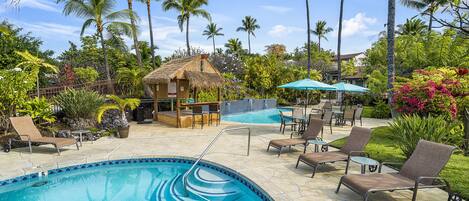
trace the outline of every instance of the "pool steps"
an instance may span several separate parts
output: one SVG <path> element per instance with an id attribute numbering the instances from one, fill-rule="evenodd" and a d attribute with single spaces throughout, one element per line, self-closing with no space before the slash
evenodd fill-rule
<path id="1" fill-rule="evenodd" d="M 224 175 L 204 169 L 198 168 L 191 174 L 190 174 L 187 181 L 188 189 L 186 196 L 182 185 L 182 175 L 178 175 L 171 179 L 162 181 L 155 190 L 151 200 L 181 201 L 206 200 L 214 201 L 223 200 L 239 200 L 242 196 L 242 192 L 235 190 L 236 181 Z"/>

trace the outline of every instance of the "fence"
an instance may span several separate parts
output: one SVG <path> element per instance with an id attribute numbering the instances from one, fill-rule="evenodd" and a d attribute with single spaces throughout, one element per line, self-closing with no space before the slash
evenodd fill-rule
<path id="1" fill-rule="evenodd" d="M 267 109 L 276 108 L 277 106 L 277 101 L 274 99 L 242 99 L 244 100 L 228 101 L 224 101 L 221 105 L 221 114 L 223 115 L 241 113 L 260 110 Z"/>
<path id="2" fill-rule="evenodd" d="M 58 94 L 67 89 L 87 89 L 92 91 L 96 91 L 97 93 L 104 94 L 108 94 L 112 93 L 109 90 L 108 85 L 108 81 L 106 80 L 102 80 L 92 83 L 84 84 L 80 84 L 64 86 L 57 86 L 53 87 L 41 88 L 39 91 L 40 96 L 43 97 L 50 98 Z M 37 96 L 37 92 L 31 92 L 29 96 L 33 97 Z M 111 83 L 114 89 L 116 89 L 115 84 L 116 83 L 112 80 L 111 79 Z"/>

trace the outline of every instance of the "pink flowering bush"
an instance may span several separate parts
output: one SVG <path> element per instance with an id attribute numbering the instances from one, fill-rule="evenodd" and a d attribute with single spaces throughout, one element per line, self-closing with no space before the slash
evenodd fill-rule
<path id="1" fill-rule="evenodd" d="M 467 97 L 467 91 L 469 87 L 467 69 L 463 68 L 431 68 L 424 70 L 419 70 L 415 71 L 411 79 L 405 83 L 401 83 L 394 88 L 393 105 L 397 112 L 405 114 L 417 114 L 421 116 L 426 116 L 431 115 L 436 116 L 441 115 L 453 118 L 451 119 L 457 118 L 458 114 L 458 103 L 460 103 L 460 107 L 467 107 L 466 103 Z"/>

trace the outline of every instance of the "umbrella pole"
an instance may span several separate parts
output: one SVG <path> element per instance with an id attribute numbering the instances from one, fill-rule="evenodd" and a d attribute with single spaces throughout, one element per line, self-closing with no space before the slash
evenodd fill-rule
<path id="1" fill-rule="evenodd" d="M 306 90 L 306 94 L 305 107 L 304 116 L 306 121 L 307 106 L 309 101 L 309 90 Z"/>

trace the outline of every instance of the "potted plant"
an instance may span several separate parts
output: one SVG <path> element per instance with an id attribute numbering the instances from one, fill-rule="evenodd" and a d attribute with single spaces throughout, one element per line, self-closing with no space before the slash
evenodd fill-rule
<path id="1" fill-rule="evenodd" d="M 114 110 L 119 112 L 119 121 L 118 121 L 116 126 L 118 131 L 118 136 L 121 138 L 126 138 L 128 137 L 130 125 L 129 124 L 126 115 L 126 109 L 134 110 L 140 103 L 140 99 L 131 98 L 127 98 L 123 99 L 115 95 L 110 95 L 106 97 L 108 98 L 113 102 L 111 103 L 107 103 L 99 107 L 97 114 L 97 119 L 98 123 L 102 123 L 103 117 L 106 111 Z"/>

